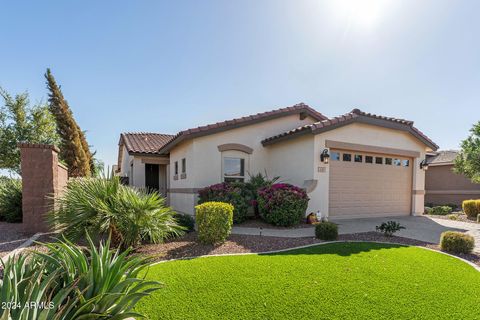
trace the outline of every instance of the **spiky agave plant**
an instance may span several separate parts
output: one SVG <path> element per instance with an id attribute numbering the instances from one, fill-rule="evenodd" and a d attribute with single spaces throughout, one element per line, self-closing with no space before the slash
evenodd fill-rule
<path id="1" fill-rule="evenodd" d="M 122 252 L 110 250 L 110 239 L 96 247 L 88 236 L 88 248 L 84 250 L 65 239 L 54 243 L 44 244 L 49 249 L 47 253 L 35 252 L 20 256 L 16 259 L 10 258 L 5 265 L 4 277 L 0 284 L 0 301 L 9 301 L 13 307 L 1 310 L 0 319 L 24 320 L 43 319 L 47 320 L 54 319 L 64 320 L 79 319 L 124 319 L 130 317 L 143 317 L 132 310 L 136 303 L 151 292 L 160 288 L 160 283 L 153 281 L 146 281 L 140 277 L 148 265 L 145 259 L 129 256 L 129 250 Z"/>

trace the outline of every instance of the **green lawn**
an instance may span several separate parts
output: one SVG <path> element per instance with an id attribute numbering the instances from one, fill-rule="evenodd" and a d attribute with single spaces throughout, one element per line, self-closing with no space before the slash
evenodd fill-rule
<path id="1" fill-rule="evenodd" d="M 148 277 L 163 282 L 166 286 L 139 303 L 136 309 L 151 319 L 430 319 L 480 319 L 480 273 L 466 263 L 442 254 L 414 247 L 369 243 L 336 243 L 286 252 L 281 254 L 213 257 L 169 262 L 156 265 L 149 270 Z"/>

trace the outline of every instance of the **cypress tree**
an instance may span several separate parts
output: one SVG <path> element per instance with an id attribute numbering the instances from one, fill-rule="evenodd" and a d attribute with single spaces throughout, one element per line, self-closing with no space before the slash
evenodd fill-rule
<path id="1" fill-rule="evenodd" d="M 69 175 L 73 177 L 77 177 L 90 176 L 91 172 L 90 167 L 91 159 L 91 155 L 83 133 L 75 120 L 66 100 L 65 99 L 50 70 L 48 68 L 45 76 L 47 83 L 47 87 L 50 91 L 49 95 L 49 109 L 55 118 L 57 125 L 57 132 L 60 137 L 60 158 L 67 163 Z"/>

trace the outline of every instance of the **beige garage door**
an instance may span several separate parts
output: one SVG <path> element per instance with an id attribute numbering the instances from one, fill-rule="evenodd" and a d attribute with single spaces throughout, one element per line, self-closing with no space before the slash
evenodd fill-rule
<path id="1" fill-rule="evenodd" d="M 330 150 L 330 171 L 329 216 L 334 217 L 386 216 L 401 215 L 409 215 L 411 211 L 412 179 L 412 158 L 390 155 L 365 153 L 352 151 Z"/>

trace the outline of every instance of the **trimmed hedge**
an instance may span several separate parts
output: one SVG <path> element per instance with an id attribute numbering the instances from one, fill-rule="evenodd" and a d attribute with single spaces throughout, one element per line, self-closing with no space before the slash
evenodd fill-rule
<path id="1" fill-rule="evenodd" d="M 231 231 L 233 220 L 234 207 L 230 203 L 216 202 L 206 202 L 195 207 L 196 213 L 196 221 L 198 228 L 198 237 L 200 241 L 205 244 L 216 244 L 225 242 Z"/>
<path id="2" fill-rule="evenodd" d="M 0 180 L 0 220 L 3 220 L 7 222 L 22 222 L 22 181 L 19 179 L 12 179 L 9 178 Z"/>
<path id="3" fill-rule="evenodd" d="M 234 208 L 233 217 L 233 223 L 240 223 L 246 220 L 249 206 L 248 202 L 249 197 L 248 192 L 244 183 L 229 183 L 225 182 L 206 187 L 200 190 L 199 191 L 199 199 L 198 203 L 200 204 L 208 202 L 222 202 L 231 204 Z"/>
<path id="4" fill-rule="evenodd" d="M 280 226 L 290 226 L 298 224 L 304 221 L 309 199 L 305 191 L 298 187 L 288 184 L 281 183 L 262 188 L 258 192 L 258 197 L 259 211 L 262 218 L 269 223 Z"/>
<path id="5" fill-rule="evenodd" d="M 475 241 L 473 237 L 467 234 L 459 232 L 447 231 L 442 233 L 440 241 L 440 245 L 442 250 L 447 252 L 454 253 L 465 253 L 463 254 L 471 253 L 475 245 Z"/>
<path id="6" fill-rule="evenodd" d="M 335 223 L 329 222 L 322 222 L 315 225 L 315 232 L 316 238 L 323 240 L 330 241 L 337 240 L 338 236 L 338 227 Z"/>
<path id="7" fill-rule="evenodd" d="M 480 213 L 480 199 L 478 200 L 466 200 L 462 202 L 462 208 L 465 214 L 470 218 L 471 218 L 475 219 Z"/>

